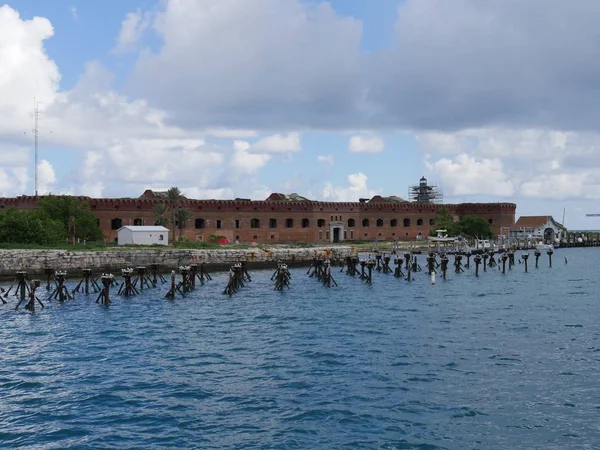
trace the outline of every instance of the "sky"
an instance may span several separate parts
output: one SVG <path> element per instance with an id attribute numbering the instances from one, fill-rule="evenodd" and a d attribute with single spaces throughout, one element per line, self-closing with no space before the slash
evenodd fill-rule
<path id="1" fill-rule="evenodd" d="M 296 0 L 141 0 L 92 2 L 81 0 L 0 0 L 0 196 L 31 195 L 35 192 L 33 118 L 34 98 L 39 110 L 38 192 L 106 197 L 138 197 L 146 189 L 162 190 L 177 185 L 189 198 L 266 198 L 271 192 L 296 193 L 315 200 L 352 201 L 377 194 L 407 197 L 409 187 L 423 176 L 443 190 L 444 202 L 516 202 L 518 215 L 551 215 L 571 229 L 600 229 L 600 217 L 586 217 L 586 213 L 600 213 L 600 10 L 595 0 L 578 0 L 575 4 L 559 0 L 334 0 L 329 2 Z"/>

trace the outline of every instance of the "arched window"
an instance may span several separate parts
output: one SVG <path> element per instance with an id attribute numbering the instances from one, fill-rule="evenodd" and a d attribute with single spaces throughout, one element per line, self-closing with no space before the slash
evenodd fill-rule
<path id="1" fill-rule="evenodd" d="M 133 225 L 136 226 L 142 226 L 143 224 L 143 220 L 140 218 L 136 218 L 135 220 L 134 218 Z"/>
<path id="2" fill-rule="evenodd" d="M 491 226 L 493 223 L 493 219 L 489 219 L 488 222 Z"/>
<path id="3" fill-rule="evenodd" d="M 277 219 L 274 218 L 270 218 L 269 221 L 269 228 L 277 228 Z"/>
<path id="4" fill-rule="evenodd" d="M 417 220 L 417 226 L 422 226 L 423 224 L 423 220 L 424 219 L 420 218 L 418 219 Z"/>
<path id="5" fill-rule="evenodd" d="M 363 219 L 362 224 L 363 227 L 369 227 L 369 219 L 365 219 L 367 218 Z"/>
<path id="6" fill-rule="evenodd" d="M 318 219 L 317 227 L 321 228 L 325 227 L 325 219 Z"/>
<path id="7" fill-rule="evenodd" d="M 310 220 L 307 218 L 303 218 L 302 221 L 302 228 L 308 228 L 310 225 Z"/>
<path id="8" fill-rule="evenodd" d="M 195 228 L 198 229 L 202 229 L 205 227 L 205 223 L 204 219 L 200 218 L 196 218 L 198 219 L 195 219 Z"/>
<path id="9" fill-rule="evenodd" d="M 379 218 L 376 223 L 377 225 L 377 227 L 383 227 L 384 222 L 383 219 Z"/>
<path id="10" fill-rule="evenodd" d="M 435 219 L 430 219 L 429 221 L 429 225 L 431 226 L 435 225 Z"/>
<path id="11" fill-rule="evenodd" d="M 397 219 L 391 219 L 390 224 L 391 227 L 397 227 Z"/>
<path id="12" fill-rule="evenodd" d="M 293 228 L 294 224 L 294 222 L 292 218 L 287 218 L 285 222 L 286 228 Z"/>
<path id="13" fill-rule="evenodd" d="M 355 227 L 355 219 L 348 219 L 348 227 Z"/>
<path id="14" fill-rule="evenodd" d="M 113 230 L 117 230 L 121 228 L 122 226 L 122 220 L 119 218 L 113 218 L 111 221 L 111 229 Z"/>
<path id="15" fill-rule="evenodd" d="M 250 222 L 250 228 L 260 228 L 260 220 L 256 218 L 252 218 Z"/>
<path id="16" fill-rule="evenodd" d="M 407 218 L 406 217 L 403 221 L 403 226 L 406 227 L 410 227 L 411 225 L 411 220 Z"/>

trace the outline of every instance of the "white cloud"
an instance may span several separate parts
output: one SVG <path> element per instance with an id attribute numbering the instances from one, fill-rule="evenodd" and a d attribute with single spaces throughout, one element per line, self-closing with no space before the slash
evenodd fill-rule
<path id="1" fill-rule="evenodd" d="M 383 152 L 385 147 L 385 143 L 383 139 L 377 136 L 358 135 L 352 136 L 349 140 L 349 151 L 353 153 L 366 153 L 370 154 L 379 153 Z"/>
<path id="2" fill-rule="evenodd" d="M 253 153 L 265 153 L 269 154 L 284 153 L 296 152 L 301 150 L 300 133 L 292 132 L 294 133 L 282 134 L 277 134 L 260 139 L 260 140 L 250 148 Z"/>
<path id="3" fill-rule="evenodd" d="M 322 193 L 323 199 L 330 201 L 357 202 L 361 197 L 366 198 L 370 198 L 374 196 L 376 192 L 368 188 L 367 183 L 368 177 L 361 172 L 348 175 L 348 186 L 344 187 L 336 186 L 329 182 L 326 183 Z"/>
<path id="4" fill-rule="evenodd" d="M 46 160 L 41 160 L 38 164 L 38 195 L 44 195 L 52 192 L 54 185 L 56 181 L 56 176 L 54 168 L 50 162 Z"/>
<path id="5" fill-rule="evenodd" d="M 135 50 L 143 34 L 150 24 L 151 22 L 151 16 L 148 12 L 144 13 L 138 10 L 139 11 L 127 13 L 121 24 L 121 28 L 117 40 L 116 45 L 112 52 L 118 54 L 122 54 L 131 52 Z"/>
<path id="6" fill-rule="evenodd" d="M 317 157 L 317 161 L 323 163 L 333 166 L 335 161 L 333 155 L 318 155 Z"/>
<path id="7" fill-rule="evenodd" d="M 71 17 L 72 15 L 73 20 L 77 22 L 79 21 L 79 17 L 77 9 L 75 6 L 72 6 L 70 9 Z"/>
<path id="8" fill-rule="evenodd" d="M 514 193 L 514 187 L 511 181 L 508 180 L 503 170 L 503 166 L 501 161 L 497 159 L 482 159 L 478 160 L 466 154 L 460 154 L 453 159 L 447 158 L 443 158 L 430 165 L 430 170 L 437 175 L 444 185 L 451 188 L 450 194 L 458 196 L 463 195 L 484 194 L 501 197 L 511 197 Z"/>

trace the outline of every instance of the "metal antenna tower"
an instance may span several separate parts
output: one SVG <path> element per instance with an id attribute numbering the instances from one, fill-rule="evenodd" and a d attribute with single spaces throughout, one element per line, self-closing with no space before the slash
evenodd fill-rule
<path id="1" fill-rule="evenodd" d="M 33 126 L 34 142 L 34 184 L 35 196 L 39 195 L 38 194 L 38 141 L 39 119 L 39 105 L 34 96 L 34 122 Z"/>

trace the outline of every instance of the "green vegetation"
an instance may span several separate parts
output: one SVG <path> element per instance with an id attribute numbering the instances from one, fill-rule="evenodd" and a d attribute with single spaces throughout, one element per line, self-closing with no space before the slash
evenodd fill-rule
<path id="1" fill-rule="evenodd" d="M 96 219 L 91 212 L 88 204 L 73 197 L 47 197 L 39 200 L 39 208 L 35 210 L 19 210 L 10 208 L 0 214 L 0 241 L 5 245 L 26 245 L 47 246 L 55 246 L 70 241 L 73 245 L 77 239 L 86 240 L 103 240 L 103 235 Z"/>
<path id="2" fill-rule="evenodd" d="M 435 228 L 431 229 L 429 233 L 431 236 L 435 236 L 438 229 L 446 229 L 449 236 L 456 236 L 460 235 L 464 237 L 486 239 L 493 238 L 493 232 L 489 223 L 483 218 L 473 215 L 465 215 L 457 223 L 446 208 L 441 208 L 435 218 Z"/>

